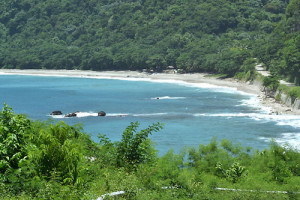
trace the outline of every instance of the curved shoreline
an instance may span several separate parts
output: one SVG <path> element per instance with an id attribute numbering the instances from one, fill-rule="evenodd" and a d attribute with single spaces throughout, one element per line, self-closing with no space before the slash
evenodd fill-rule
<path id="1" fill-rule="evenodd" d="M 263 92 L 262 93 L 259 85 L 249 84 L 232 79 L 218 79 L 214 77 L 205 77 L 209 74 L 201 73 L 186 74 L 164 73 L 155 73 L 151 74 L 142 72 L 132 71 L 104 71 L 100 72 L 96 71 L 68 70 L 48 70 L 30 69 L 26 70 L 10 69 L 0 69 L 0 75 L 22 75 L 45 76 L 78 77 L 85 78 L 108 79 L 118 79 L 134 81 L 148 81 L 163 82 L 184 84 L 193 85 L 200 87 L 202 85 L 208 88 L 231 88 L 240 92 L 249 94 L 257 96 L 262 106 L 268 108 L 270 111 L 270 113 L 287 114 L 300 115 L 300 110 L 290 110 L 291 108 L 284 105 L 276 102 L 273 98 L 267 98 Z"/>

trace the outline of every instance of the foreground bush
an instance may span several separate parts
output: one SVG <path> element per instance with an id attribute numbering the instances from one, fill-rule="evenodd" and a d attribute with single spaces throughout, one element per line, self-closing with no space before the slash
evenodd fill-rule
<path id="1" fill-rule="evenodd" d="M 93 142 L 88 135 L 83 133 L 80 126 L 70 126 L 62 122 L 57 123 L 33 121 L 23 115 L 15 114 L 9 106 L 5 105 L 0 114 L 0 199 L 95 199 L 106 193 L 118 191 L 125 191 L 119 199 L 250 199 L 300 199 L 300 154 L 297 150 L 271 142 L 270 148 L 262 151 L 253 151 L 249 148 L 244 148 L 227 140 L 222 140 L 220 145 L 214 137 L 208 145 L 201 145 L 197 148 L 187 148 L 177 155 L 171 150 L 164 156 L 158 157 L 148 136 L 162 128 L 162 124 L 158 123 L 150 126 L 146 129 L 138 131 L 138 122 L 133 123 L 126 128 L 120 141 L 114 143 L 104 136 L 100 136 L 100 143 Z M 220 190 L 216 188 L 226 188 L 230 190 Z"/>

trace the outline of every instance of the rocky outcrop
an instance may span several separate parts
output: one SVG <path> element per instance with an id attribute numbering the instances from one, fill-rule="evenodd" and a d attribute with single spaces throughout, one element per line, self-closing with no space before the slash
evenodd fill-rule
<path id="1" fill-rule="evenodd" d="M 72 113 L 66 114 L 65 117 L 76 117 L 78 115 L 74 112 Z"/>
<path id="2" fill-rule="evenodd" d="M 276 95 L 276 99 L 281 101 L 281 102 L 287 106 L 293 108 L 291 109 L 299 110 L 300 108 L 300 100 L 296 98 L 296 99 L 293 100 L 290 96 L 291 95 L 285 94 L 287 93 L 277 91 L 275 97 Z"/>
<path id="3" fill-rule="evenodd" d="M 104 111 L 100 111 L 99 113 L 98 111 L 98 116 L 106 116 L 106 113 Z"/>
<path id="4" fill-rule="evenodd" d="M 62 115 L 62 112 L 60 111 L 54 111 L 49 115 Z"/>
<path id="5" fill-rule="evenodd" d="M 253 81 L 253 84 L 257 86 L 261 89 L 261 92 L 264 92 L 266 97 L 269 98 L 274 98 L 279 104 L 279 102 L 290 108 L 292 108 L 287 110 L 287 111 L 292 110 L 300 111 L 300 99 L 296 98 L 292 98 L 290 95 L 283 91 L 277 90 L 278 91 L 274 91 L 269 88 L 263 86 L 263 78 L 261 78 Z M 270 76 L 270 73 L 266 70 L 265 70 L 261 64 L 259 65 L 257 65 L 256 68 L 257 72 L 261 74 L 263 76 L 261 77 L 266 77 Z M 288 87 L 295 86 L 293 83 L 290 83 L 283 80 L 280 80 L 280 84 L 284 85 Z"/>
<path id="6" fill-rule="evenodd" d="M 293 108 L 296 109 L 300 109 L 300 100 L 298 99 L 296 99 L 293 105 Z"/>
<path id="7" fill-rule="evenodd" d="M 83 113 L 83 114 L 82 116 L 81 112 L 77 111 L 75 112 L 69 113 L 64 115 L 64 117 L 68 118 L 73 117 L 91 116 L 95 116 L 95 113 L 91 113 L 89 114 Z M 102 117 L 106 116 L 106 112 L 102 111 L 99 111 L 97 114 L 97 116 L 101 116 Z M 61 111 L 54 111 L 49 115 L 63 115 Z"/>

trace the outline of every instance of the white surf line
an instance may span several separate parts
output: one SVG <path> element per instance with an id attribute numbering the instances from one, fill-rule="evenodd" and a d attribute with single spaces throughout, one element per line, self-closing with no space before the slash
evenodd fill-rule
<path id="1" fill-rule="evenodd" d="M 165 100 L 166 99 L 173 100 L 186 99 L 186 97 L 173 97 L 167 96 L 163 96 L 161 97 L 154 97 L 150 99 L 155 100 Z"/>
<path id="2" fill-rule="evenodd" d="M 300 194 L 300 192 L 295 192 L 279 191 L 261 191 L 255 190 L 239 189 L 222 188 L 214 188 L 215 190 L 226 191 L 244 192 L 254 192 L 265 193 L 282 194 L 294 193 L 295 194 Z M 100 198 L 99 196 L 96 200 L 104 200 L 106 196 L 113 197 L 125 194 L 127 192 L 123 191 L 116 191 L 118 192 L 107 193 L 103 195 L 102 194 Z M 173 187 L 162 187 L 162 189 L 178 189 L 178 187 L 177 187 L 171 186 Z"/>
<path id="3" fill-rule="evenodd" d="M 135 114 L 131 113 L 106 113 L 106 116 L 104 117 L 124 117 L 128 116 L 137 117 L 144 117 L 159 116 L 168 115 L 168 113 L 139 113 Z M 94 117 L 99 117 L 97 112 L 76 112 L 76 116 L 72 117 L 67 117 L 64 115 L 46 115 L 50 117 L 51 117 L 55 119 L 60 119 L 73 118 L 77 118 Z"/>

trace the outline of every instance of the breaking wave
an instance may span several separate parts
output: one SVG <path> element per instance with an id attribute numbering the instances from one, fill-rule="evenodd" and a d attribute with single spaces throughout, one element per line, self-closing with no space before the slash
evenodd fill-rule
<path id="1" fill-rule="evenodd" d="M 199 114 L 194 114 L 195 117 L 225 117 L 229 118 L 238 117 L 245 117 L 250 118 L 257 121 L 265 120 L 266 121 L 272 121 L 277 122 L 277 125 L 287 126 L 291 126 L 296 128 L 300 128 L 300 116 L 294 115 L 274 115 L 259 113 L 211 113 L 197 113 Z"/>
<path id="2" fill-rule="evenodd" d="M 125 113 L 108 113 L 107 112 L 106 117 L 124 117 L 128 116 L 139 117 L 144 117 L 159 116 L 166 115 L 169 113 L 143 113 L 139 114 Z M 98 117 L 98 113 L 94 112 L 76 112 L 76 118 L 93 117 Z M 65 117 L 65 115 L 50 115 L 51 117 L 55 119 L 71 118 L 73 117 Z"/>
<path id="3" fill-rule="evenodd" d="M 282 133 L 280 137 L 272 138 L 263 137 L 259 137 L 259 139 L 264 141 L 266 142 L 270 142 L 273 138 L 274 140 L 274 141 L 283 146 L 287 145 L 298 150 L 300 150 L 300 133 Z"/>
<path id="4" fill-rule="evenodd" d="M 167 99 L 174 100 L 180 99 L 184 99 L 187 97 L 176 97 L 165 96 L 161 97 L 155 97 L 150 99 L 156 100 L 160 99 L 161 100 Z"/>
<path id="5" fill-rule="evenodd" d="M 255 110 L 258 110 L 263 113 L 270 113 L 272 110 L 272 108 L 264 106 L 261 103 L 261 101 L 257 96 L 253 95 L 248 99 L 245 99 L 240 101 L 241 104 L 236 106 L 245 106 L 251 108 Z"/>

